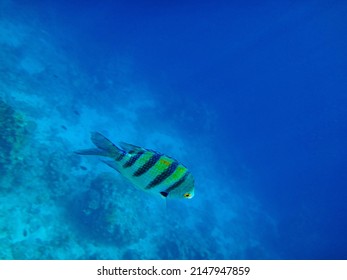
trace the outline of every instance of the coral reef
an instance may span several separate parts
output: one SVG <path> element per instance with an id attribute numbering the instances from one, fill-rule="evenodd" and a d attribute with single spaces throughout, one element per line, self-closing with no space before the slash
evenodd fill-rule
<path id="1" fill-rule="evenodd" d="M 141 238 L 145 237 L 146 233 L 140 230 L 140 224 L 136 221 L 144 215 L 141 212 L 141 203 L 136 197 L 136 190 L 133 190 L 131 186 L 127 186 L 122 180 L 117 178 L 109 173 L 102 173 L 90 182 L 90 188 L 85 192 L 79 194 L 71 200 L 69 211 L 75 219 L 81 233 L 90 239 L 109 244 L 118 244 L 119 248 Z M 132 201 L 131 207 L 126 203 Z"/>
<path id="2" fill-rule="evenodd" d="M 17 112 L 9 105 L 0 99 L 0 128 L 1 132 L 0 137 L 0 170 L 3 172 L 0 174 L 4 174 L 6 170 L 10 168 L 17 162 L 22 160 L 20 152 L 25 142 L 28 132 L 26 128 L 28 123 L 25 118 L 21 113 Z"/>

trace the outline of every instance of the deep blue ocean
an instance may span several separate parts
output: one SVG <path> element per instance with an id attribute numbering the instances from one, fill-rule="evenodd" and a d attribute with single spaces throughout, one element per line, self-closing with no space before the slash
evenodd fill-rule
<path id="1" fill-rule="evenodd" d="M 142 1 L 0 0 L 0 259 L 347 259 L 347 1 L 341 1 Z M 195 196 L 191 199 L 165 199 L 134 187 L 118 173 L 101 162 L 99 158 L 76 155 L 75 150 L 93 147 L 89 134 L 97 130 L 115 143 L 127 142 L 172 156 L 189 168 L 195 179 Z"/>

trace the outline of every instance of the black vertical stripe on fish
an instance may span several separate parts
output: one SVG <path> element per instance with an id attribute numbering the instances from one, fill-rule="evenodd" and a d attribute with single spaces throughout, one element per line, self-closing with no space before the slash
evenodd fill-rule
<path id="1" fill-rule="evenodd" d="M 150 189 L 158 185 L 162 182 L 172 174 L 173 174 L 176 169 L 178 165 L 178 163 L 174 161 L 173 163 L 169 165 L 169 167 L 165 169 L 162 173 L 155 177 L 145 188 L 146 189 Z"/>
<path id="2" fill-rule="evenodd" d="M 124 168 L 131 167 L 141 156 L 144 152 L 145 151 L 139 151 L 138 153 L 130 157 L 130 159 L 125 163 L 123 165 Z"/>
<path id="3" fill-rule="evenodd" d="M 147 172 L 150 168 L 154 166 L 160 158 L 161 156 L 159 154 L 155 153 L 153 155 L 144 165 L 134 172 L 133 176 L 138 177 L 142 175 Z"/>
<path id="4" fill-rule="evenodd" d="M 118 156 L 118 157 L 114 159 L 117 161 L 119 161 L 123 159 L 126 154 L 126 152 L 122 151 L 121 152 Z"/>
<path id="5" fill-rule="evenodd" d="M 163 192 L 168 193 L 169 193 L 173 190 L 177 188 L 185 181 L 188 176 L 189 172 L 187 171 L 182 178 L 175 183 L 173 184 Z"/>

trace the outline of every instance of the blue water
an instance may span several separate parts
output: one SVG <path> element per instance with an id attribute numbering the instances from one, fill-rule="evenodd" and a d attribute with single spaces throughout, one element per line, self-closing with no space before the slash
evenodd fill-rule
<path id="1" fill-rule="evenodd" d="M 347 3 L 343 1 L 254 1 L 247 3 L 232 1 L 109 1 L 94 1 L 0 1 L 0 229 L 0 259 L 347 259 L 347 145 Z M 165 153 L 176 158 L 188 167 L 195 176 L 195 197 L 190 200 L 167 200 L 144 192 L 133 187 L 118 174 L 95 158 L 75 155 L 72 151 L 91 146 L 90 131 L 100 131 L 115 142 L 124 141 Z"/>

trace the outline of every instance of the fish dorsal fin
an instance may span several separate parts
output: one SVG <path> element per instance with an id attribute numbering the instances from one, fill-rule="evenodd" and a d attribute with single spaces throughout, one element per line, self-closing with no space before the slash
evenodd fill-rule
<path id="1" fill-rule="evenodd" d="M 123 142 L 120 142 L 119 144 L 122 149 L 127 152 L 136 152 L 143 151 L 146 150 L 138 146 Z"/>

